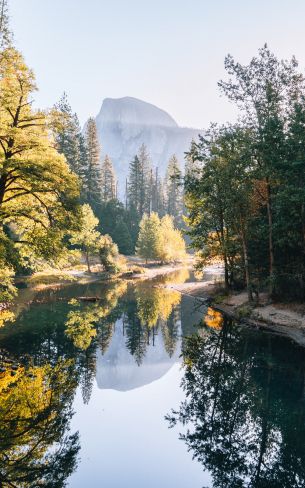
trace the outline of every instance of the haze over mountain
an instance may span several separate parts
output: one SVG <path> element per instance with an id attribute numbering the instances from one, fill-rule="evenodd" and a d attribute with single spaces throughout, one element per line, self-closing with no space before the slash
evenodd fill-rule
<path id="1" fill-rule="evenodd" d="M 96 122 L 100 141 L 102 148 L 102 157 L 108 154 L 113 162 L 119 184 L 119 196 L 124 197 L 125 182 L 128 172 L 130 162 L 138 151 L 142 143 L 146 145 L 150 155 L 153 168 L 158 167 L 160 175 L 164 176 L 169 158 L 175 153 L 182 167 L 184 167 L 184 154 L 189 148 L 192 138 L 198 139 L 199 129 L 179 127 L 173 118 L 165 111 L 151 104 L 132 97 L 125 97 L 117 99 L 108 98 L 104 99 L 101 109 L 96 118 Z"/>

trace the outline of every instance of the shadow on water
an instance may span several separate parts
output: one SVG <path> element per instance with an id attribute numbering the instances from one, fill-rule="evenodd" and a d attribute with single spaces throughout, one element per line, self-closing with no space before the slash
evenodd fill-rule
<path id="1" fill-rule="evenodd" d="M 182 356 L 184 399 L 180 407 L 168 415 L 165 425 L 181 427 L 181 438 L 195 458 L 210 475 L 214 487 L 232 488 L 305 487 L 304 372 L 304 350 L 285 339 L 240 328 L 224 319 L 222 315 L 175 291 L 158 286 L 187 281 L 189 275 L 185 269 L 171 275 L 133 284 L 122 281 L 106 284 L 75 285 L 55 290 L 48 289 L 38 292 L 32 302 L 20 308 L 15 322 L 0 328 L 0 487 L 64 487 L 72 473 L 77 472 L 81 446 L 79 435 L 70 425 L 76 407 L 75 398 L 77 389 L 81 392 L 83 404 L 89 404 L 93 388 L 124 392 L 139 388 L 161 379 Z M 79 299 L 84 296 L 95 297 L 92 302 Z M 131 422 L 136 422 L 133 412 L 129 412 Z"/>

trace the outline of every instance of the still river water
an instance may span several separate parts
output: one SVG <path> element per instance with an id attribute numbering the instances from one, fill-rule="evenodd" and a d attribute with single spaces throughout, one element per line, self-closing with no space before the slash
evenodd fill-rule
<path id="1" fill-rule="evenodd" d="M 188 270 L 181 270 L 149 282 L 75 285 L 57 289 L 45 289 L 32 296 L 28 289 L 22 292 L 22 299 L 16 311 L 16 321 L 0 328 L 0 487 L 6 487 L 137 488 L 243 488 L 284 488 L 305 487 L 305 356 L 302 348 L 283 338 L 233 324 L 194 299 L 157 285 L 188 280 Z M 99 297 L 95 303 L 78 299 L 83 296 Z"/>

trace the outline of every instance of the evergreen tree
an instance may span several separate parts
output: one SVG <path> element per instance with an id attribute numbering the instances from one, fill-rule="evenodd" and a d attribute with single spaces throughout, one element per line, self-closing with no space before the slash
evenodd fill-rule
<path id="1" fill-rule="evenodd" d="M 145 212 L 149 214 L 151 205 L 151 194 L 152 178 L 150 165 L 150 161 L 146 146 L 142 144 L 138 153 L 130 164 L 128 187 L 128 208 L 134 210 L 140 219 Z"/>
<path id="2" fill-rule="evenodd" d="M 140 173 L 141 175 L 140 162 L 138 156 L 136 155 L 130 164 L 129 169 L 129 177 L 127 191 L 128 191 L 127 198 L 128 205 L 128 209 L 133 211 L 136 215 L 139 220 L 140 216 Z"/>
<path id="3" fill-rule="evenodd" d="M 150 213 L 151 195 L 151 184 L 152 182 L 150 158 L 146 146 L 142 144 L 139 151 L 138 157 L 140 165 L 140 186 L 139 197 L 140 195 L 139 207 L 140 217 L 146 212 Z"/>
<path id="4" fill-rule="evenodd" d="M 165 200 L 164 185 L 162 179 L 159 175 L 158 166 L 153 174 L 151 170 L 151 211 L 155 212 L 161 217 L 166 214 L 166 205 Z"/>
<path id="5" fill-rule="evenodd" d="M 100 155 L 100 145 L 98 139 L 97 130 L 95 120 L 91 117 L 88 121 L 86 126 L 85 137 L 87 153 L 87 166 L 85 170 L 86 200 L 92 207 L 95 210 L 99 208 L 101 204 L 101 184 L 102 176 L 101 178 Z"/>
<path id="6" fill-rule="evenodd" d="M 287 103 L 291 89 L 296 81 L 302 79 L 296 71 L 297 63 L 294 58 L 290 61 L 279 61 L 266 44 L 259 51 L 258 56 L 253 58 L 248 65 L 242 65 L 234 60 L 232 56 L 227 56 L 225 60 L 225 67 L 229 75 L 234 76 L 227 81 L 222 81 L 218 84 L 228 99 L 235 102 L 241 110 L 246 118 L 248 127 L 253 131 L 253 152 L 256 163 L 256 177 L 264 186 L 264 194 L 262 199 L 266 212 L 266 219 L 265 224 L 268 237 L 269 267 L 269 286 L 270 294 L 273 294 L 277 271 L 276 252 L 274 238 L 275 224 L 274 206 L 278 185 L 278 165 L 283 164 L 285 157 L 285 138 L 284 133 L 287 114 Z"/>
<path id="7" fill-rule="evenodd" d="M 12 41 L 12 34 L 9 27 L 9 22 L 8 9 L 7 0 L 0 0 L 0 48 L 1 50 L 6 48 L 10 46 Z"/>
<path id="8" fill-rule="evenodd" d="M 159 259 L 160 251 L 161 238 L 160 227 L 160 219 L 156 213 L 152 212 L 150 216 L 145 213 L 140 223 L 140 227 L 136 250 L 138 255 L 146 260 L 151 259 L 155 260 Z"/>
<path id="9" fill-rule="evenodd" d="M 102 321 L 99 327 L 98 341 L 100 352 L 101 350 L 102 355 L 104 355 L 107 351 L 109 347 L 115 328 L 115 324 L 106 319 Z"/>
<path id="10" fill-rule="evenodd" d="M 197 150 L 197 146 L 195 141 L 196 140 L 192 139 L 190 147 L 190 150 L 186 153 L 185 160 L 185 176 L 188 177 L 193 177 L 200 176 L 200 171 L 201 167 L 199 157 L 200 159 L 200 156 Z"/>
<path id="11" fill-rule="evenodd" d="M 89 348 L 85 350 L 83 355 L 80 355 L 80 362 L 81 374 L 80 383 L 82 396 L 84 404 L 88 404 L 91 397 L 94 379 L 96 375 L 96 357 L 94 353 Z"/>
<path id="12" fill-rule="evenodd" d="M 107 202 L 116 198 L 116 180 L 112 162 L 108 155 L 106 155 L 103 162 L 101 169 L 101 197 L 103 202 Z"/>
<path id="13" fill-rule="evenodd" d="M 137 315 L 136 304 L 134 301 L 128 303 L 128 308 L 125 320 L 126 346 L 131 355 L 135 358 L 136 363 L 140 366 L 142 363 L 146 353 L 147 347 L 147 329 L 143 327 L 140 320 Z"/>
<path id="14" fill-rule="evenodd" d="M 127 255 L 131 254 L 133 252 L 134 248 L 130 232 L 127 225 L 122 218 L 121 220 L 118 220 L 113 231 L 112 236 L 112 237 L 114 241 L 118 246 L 120 254 L 121 253 Z"/>
<path id="15" fill-rule="evenodd" d="M 66 159 L 72 171 L 82 178 L 84 177 L 84 168 L 86 164 L 86 160 L 84 160 L 83 145 L 84 143 L 77 115 L 73 113 L 70 105 L 68 101 L 66 93 L 64 93 L 62 97 L 55 106 L 55 110 L 59 113 L 59 121 L 55 128 L 55 137 L 57 150 L 66 157 Z"/>
<path id="16" fill-rule="evenodd" d="M 182 174 L 179 166 L 179 162 L 174 154 L 170 159 L 168 163 L 167 171 L 166 176 L 166 210 L 168 214 L 174 217 L 176 225 L 182 225 L 183 201 Z"/>
<path id="17" fill-rule="evenodd" d="M 163 217 L 167 212 L 167 207 L 165 189 L 165 182 L 160 178 L 159 177 L 157 185 L 158 205 L 158 212 L 159 217 Z"/>

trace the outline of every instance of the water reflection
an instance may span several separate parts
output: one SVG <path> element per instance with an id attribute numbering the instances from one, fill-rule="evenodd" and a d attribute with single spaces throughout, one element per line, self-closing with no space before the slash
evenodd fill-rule
<path id="1" fill-rule="evenodd" d="M 304 351 L 283 338 L 242 330 L 226 321 L 220 329 L 217 317 L 208 317 L 209 332 L 189 338 L 184 345 L 183 352 L 185 371 L 182 386 L 186 395 L 186 399 L 177 411 L 173 411 L 167 418 L 171 425 L 183 424 L 183 431 L 181 437 L 193 455 L 212 476 L 213 487 L 298 488 L 305 486 L 305 443 L 304 402 L 305 370 Z"/>
<path id="2" fill-rule="evenodd" d="M 19 308 L 15 322 L 0 328 L 0 487 L 65 486 L 66 481 L 76 467 L 80 448 L 78 432 L 70 432 L 70 423 L 73 413 L 73 402 L 77 388 L 80 388 L 84 404 L 89 404 L 95 377 L 99 387 L 126 390 L 148 383 L 162 376 L 179 357 L 181 330 L 180 294 L 159 287 L 170 282 L 167 276 L 151 283 L 140 283 L 135 286 L 122 281 L 107 284 L 75 285 L 55 290 L 48 289 L 38 292 L 30 303 Z M 186 272 L 174 275 L 173 279 L 186 279 Z M 94 297 L 94 302 L 83 300 L 84 295 Z M 115 368 L 115 379 L 112 373 Z"/>
<path id="3" fill-rule="evenodd" d="M 0 486 L 21 487 L 46 486 L 50 487 L 63 486 L 66 479 L 73 472 L 77 465 L 77 455 L 80 447 L 77 433 L 69 434 L 69 424 L 72 414 L 71 406 L 76 385 L 76 377 L 72 361 L 59 361 L 53 368 L 49 365 L 41 366 L 15 367 L 6 362 L 0 377 Z"/>
<path id="4" fill-rule="evenodd" d="M 150 421 L 159 443 L 159 452 L 162 459 L 168 459 L 170 451 L 167 447 L 168 423 L 177 427 L 186 446 L 206 472 L 201 484 L 189 483 L 192 488 L 202 487 L 212 476 L 210 487 L 237 488 L 300 488 L 305 486 L 305 448 L 304 407 L 305 377 L 304 351 L 283 338 L 244 329 L 226 321 L 220 313 L 170 289 L 171 282 L 188 280 L 188 272 L 183 270 L 171 277 L 165 276 L 149 282 L 128 283 L 120 281 L 107 284 L 74 285 L 56 290 L 39 291 L 31 303 L 18 309 L 14 323 L 0 328 L 0 487 L 63 487 L 73 471 L 77 471 L 73 483 L 79 473 L 78 460 L 85 448 L 81 446 L 77 430 L 82 428 L 88 411 L 92 411 L 93 400 L 99 397 L 101 410 L 106 399 L 111 399 L 107 420 L 101 430 L 103 436 L 111 420 L 112 409 L 116 408 L 117 416 L 109 428 L 109 436 L 101 439 L 89 438 L 89 443 L 103 442 L 108 448 L 119 420 L 126 417 L 134 432 L 150 407 Z M 174 405 L 168 395 L 168 378 L 180 380 L 179 367 L 174 364 L 181 361 L 181 349 L 183 354 L 183 391 L 169 383 L 182 403 L 164 420 L 164 413 Z M 160 398 L 170 402 L 158 417 L 154 417 Z M 140 446 L 135 457 L 142 468 L 146 453 Z M 103 422 L 104 414 L 100 412 L 91 420 L 95 428 Z M 159 481 L 153 486 L 170 487 L 169 476 L 163 485 L 161 470 Z M 82 486 L 93 467 L 88 460 L 88 468 L 78 486 Z M 194 481 L 192 468 L 187 467 L 186 478 Z M 82 409 L 84 416 L 80 422 L 73 423 Z M 109 485 L 115 474 L 110 473 L 104 484 Z M 82 297 L 95 297 L 92 303 Z M 148 440 L 153 432 L 145 431 Z M 136 481 L 131 486 L 144 486 Z M 175 432 L 171 432 L 180 446 Z M 130 443 L 128 435 L 123 442 Z"/>

